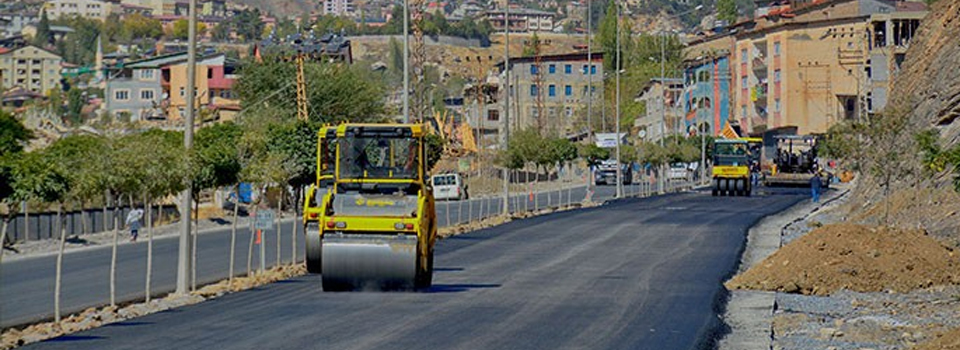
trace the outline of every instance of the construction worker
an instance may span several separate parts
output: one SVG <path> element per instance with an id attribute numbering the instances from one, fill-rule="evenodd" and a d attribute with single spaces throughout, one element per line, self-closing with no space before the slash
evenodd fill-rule
<path id="1" fill-rule="evenodd" d="M 823 184 L 819 173 L 815 172 L 810 180 L 812 197 L 813 203 L 818 203 L 822 186 Z"/>

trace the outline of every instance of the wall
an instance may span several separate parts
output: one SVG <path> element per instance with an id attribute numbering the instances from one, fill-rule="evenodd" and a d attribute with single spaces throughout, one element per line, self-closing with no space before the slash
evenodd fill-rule
<path id="1" fill-rule="evenodd" d="M 29 221 L 29 227 L 25 226 L 27 222 L 23 214 L 18 215 L 10 222 L 7 233 L 8 239 L 15 241 L 32 241 L 40 239 L 50 239 L 59 238 L 59 232 L 55 212 L 46 212 L 44 213 L 30 213 L 28 217 Z M 88 231 L 94 233 L 112 230 L 114 217 L 112 209 L 108 210 L 105 221 L 102 209 L 89 209 L 84 211 L 88 217 Z M 81 211 L 71 211 L 63 213 L 67 236 L 80 235 L 82 231 Z M 167 218 L 180 216 L 175 206 L 169 205 L 163 208 L 163 217 Z M 124 221 L 130 208 L 121 208 L 118 215 L 121 227 L 125 225 Z M 161 220 L 160 209 L 155 207 L 153 217 L 155 223 Z M 146 225 L 146 212 L 142 221 Z M 121 228 L 121 232 L 129 233 Z"/>

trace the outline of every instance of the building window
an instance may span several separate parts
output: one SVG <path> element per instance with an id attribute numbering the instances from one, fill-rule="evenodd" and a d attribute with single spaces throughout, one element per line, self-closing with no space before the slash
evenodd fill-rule
<path id="1" fill-rule="evenodd" d="M 146 80 L 150 80 L 154 79 L 154 71 L 151 69 L 145 69 L 143 70 L 139 70 L 139 75 L 140 79 Z"/>
<path id="2" fill-rule="evenodd" d="M 774 72 L 774 81 L 778 83 L 781 81 L 781 71 L 780 69 L 776 69 Z"/>
<path id="3" fill-rule="evenodd" d="M 212 68 L 208 68 L 207 71 L 207 78 L 209 79 L 213 79 L 214 75 L 213 69 Z"/>
<path id="4" fill-rule="evenodd" d="M 747 60 L 747 51 L 746 49 L 742 49 L 741 52 L 741 63 L 746 64 Z"/>
<path id="5" fill-rule="evenodd" d="M 552 84 L 548 86 L 548 94 L 551 98 L 552 97 L 556 96 L 556 86 Z"/>
<path id="6" fill-rule="evenodd" d="M 499 121 L 499 110 L 488 110 L 487 117 L 488 121 Z"/>
<path id="7" fill-rule="evenodd" d="M 571 85 L 566 85 L 564 89 L 565 93 L 564 92 L 565 96 L 572 96 L 572 91 L 573 89 Z"/>
<path id="8" fill-rule="evenodd" d="M 589 70 L 588 65 L 583 65 L 582 68 L 582 72 L 584 75 L 588 74 Z"/>
<path id="9" fill-rule="evenodd" d="M 774 54 L 775 56 L 779 56 L 781 52 L 781 43 L 779 42 L 774 42 Z"/>
<path id="10" fill-rule="evenodd" d="M 573 107 L 571 107 L 567 106 L 566 108 L 565 106 L 565 113 L 566 117 L 570 118 L 573 117 L 574 112 Z"/>
<path id="11" fill-rule="evenodd" d="M 746 105 L 742 105 L 741 108 L 741 117 L 747 117 L 747 110 Z"/>
<path id="12" fill-rule="evenodd" d="M 532 75 L 534 75 L 538 74 L 537 66 L 535 65 L 530 65 L 530 74 Z"/>
<path id="13" fill-rule="evenodd" d="M 536 85 L 531 85 L 530 88 L 530 96 L 532 97 L 536 97 L 538 94 L 538 90 Z"/>
<path id="14" fill-rule="evenodd" d="M 556 72 L 556 66 L 555 64 L 551 64 L 548 66 L 548 70 L 549 74 L 555 74 Z"/>
<path id="15" fill-rule="evenodd" d="M 741 78 L 741 88 L 743 89 L 747 89 L 748 87 L 748 83 L 747 79 L 749 79 L 745 76 Z"/>
<path id="16" fill-rule="evenodd" d="M 564 67 L 564 73 L 570 75 L 568 74 L 572 74 L 572 65 L 570 64 L 566 64 Z"/>
<path id="17" fill-rule="evenodd" d="M 141 90 L 140 92 L 140 96 L 141 100 L 152 101 L 154 98 L 154 91 L 152 90 Z"/>
<path id="18" fill-rule="evenodd" d="M 781 103 L 779 98 L 776 98 L 775 101 L 775 112 L 780 112 L 781 110 Z"/>
<path id="19" fill-rule="evenodd" d="M 591 75 L 596 75 L 597 73 L 597 66 L 595 65 L 591 65 Z"/>
<path id="20" fill-rule="evenodd" d="M 119 90 L 115 91 L 115 99 L 119 101 L 124 101 L 129 100 L 129 91 L 127 90 Z"/>
<path id="21" fill-rule="evenodd" d="M 180 87 L 179 93 L 181 97 L 185 96 L 185 87 Z"/>

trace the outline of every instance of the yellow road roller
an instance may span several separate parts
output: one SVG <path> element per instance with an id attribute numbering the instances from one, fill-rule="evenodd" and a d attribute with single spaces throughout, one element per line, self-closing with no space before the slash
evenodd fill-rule
<path id="1" fill-rule="evenodd" d="M 303 222 L 306 239 L 306 266 L 309 273 L 321 273 L 320 224 L 323 220 L 323 215 L 325 211 L 325 203 L 328 203 L 329 195 L 333 187 L 336 162 L 336 127 L 324 126 L 318 131 L 316 172 L 317 176 L 315 183 L 308 187 L 304 197 Z"/>
<path id="2" fill-rule="evenodd" d="M 743 139 L 716 139 L 714 142 L 714 162 L 712 170 L 712 187 L 711 192 L 713 196 L 723 195 L 738 196 L 749 196 L 751 193 L 752 185 L 750 179 L 750 153 L 748 141 Z"/>
<path id="3" fill-rule="evenodd" d="M 427 183 L 425 132 L 422 125 L 390 124 L 343 124 L 336 127 L 333 134 L 327 133 L 320 140 L 335 139 L 333 186 L 324 194 L 315 209 L 305 213 L 304 220 L 308 228 L 307 232 L 308 266 L 319 267 L 324 291 L 367 290 L 407 290 L 429 288 L 432 281 L 434 247 L 437 237 L 434 197 Z M 320 146 L 317 153 L 323 153 L 324 147 Z M 318 163 L 323 161 L 318 154 Z"/>

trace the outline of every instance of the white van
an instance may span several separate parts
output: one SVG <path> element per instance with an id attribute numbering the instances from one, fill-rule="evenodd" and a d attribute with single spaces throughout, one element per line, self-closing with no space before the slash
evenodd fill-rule
<path id="1" fill-rule="evenodd" d="M 461 200 L 469 198 L 465 184 L 459 174 L 453 173 L 447 174 L 440 174 L 432 176 L 431 181 L 433 188 L 433 194 L 435 199 L 440 200 Z"/>

